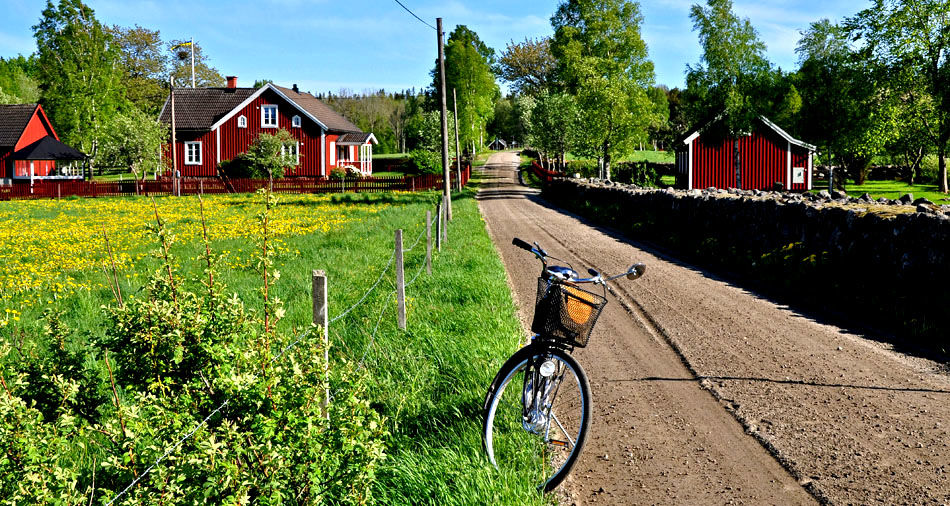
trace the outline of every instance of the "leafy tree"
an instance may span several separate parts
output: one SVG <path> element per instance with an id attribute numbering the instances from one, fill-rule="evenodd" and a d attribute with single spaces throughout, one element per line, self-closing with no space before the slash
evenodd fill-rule
<path id="1" fill-rule="evenodd" d="M 551 20 L 555 33 L 551 46 L 552 52 L 558 60 L 558 73 L 570 93 L 576 97 L 582 123 L 582 132 L 572 150 L 582 155 L 602 157 L 608 178 L 612 156 L 629 153 L 636 138 L 641 138 L 652 120 L 653 108 L 646 91 L 654 79 L 653 64 L 648 58 L 646 45 L 640 35 L 641 14 L 638 3 L 623 0 L 568 0 L 561 4 Z"/>
<path id="2" fill-rule="evenodd" d="M 287 169 L 296 165 L 296 157 L 293 150 L 297 148 L 297 140 L 285 129 L 280 129 L 275 134 L 265 133 L 260 133 L 254 140 L 245 152 L 232 159 L 221 164 L 220 170 L 230 177 L 241 178 L 260 178 L 267 177 L 272 182 L 275 177 L 280 178 L 284 176 Z"/>
<path id="3" fill-rule="evenodd" d="M 932 101 L 933 105 L 923 119 L 932 142 L 935 147 L 939 165 L 938 184 L 941 192 L 948 192 L 946 160 L 947 145 L 950 140 L 950 53 L 950 3 L 945 0 L 874 0 L 872 5 L 847 21 L 847 28 L 851 37 L 864 42 L 867 56 L 876 64 L 889 70 L 890 76 L 901 76 L 906 69 L 912 72 L 911 88 L 919 88 L 929 96 L 923 101 Z M 893 88 L 900 78 L 888 80 Z"/>
<path id="4" fill-rule="evenodd" d="M 131 170 L 137 179 L 144 179 L 149 168 L 157 168 L 161 163 L 159 152 L 162 145 L 167 139 L 168 132 L 164 125 L 155 121 L 154 117 L 134 107 L 130 107 L 125 111 L 115 116 L 107 123 L 101 140 L 100 159 L 103 164 L 113 166 L 126 166 Z"/>
<path id="5" fill-rule="evenodd" d="M 522 139 L 521 131 L 518 113 L 515 100 L 510 98 L 499 98 L 495 103 L 495 108 L 492 120 L 488 124 L 487 131 L 490 138 L 499 138 L 508 141 Z M 454 134 L 450 131 L 450 137 Z"/>
<path id="6" fill-rule="evenodd" d="M 887 79 L 887 73 L 881 73 L 882 68 L 871 64 L 850 46 L 848 32 L 825 19 L 813 24 L 803 35 L 796 50 L 800 61 L 796 90 L 800 90 L 802 104 L 799 123 L 802 137 L 817 145 L 826 158 L 823 162 L 846 167 L 858 182 L 863 182 L 872 159 L 897 137 L 900 130 L 897 121 L 900 110 L 900 95 L 890 86 L 882 85 Z"/>
<path id="7" fill-rule="evenodd" d="M 698 65 L 687 65 L 687 86 L 689 93 L 690 115 L 693 125 L 700 125 L 722 115 L 722 121 L 716 123 L 730 136 L 749 131 L 755 118 L 764 112 L 761 92 L 769 77 L 770 65 L 765 56 L 766 45 L 758 39 L 758 35 L 748 19 L 741 19 L 733 13 L 731 0 L 708 0 L 706 8 L 693 4 L 690 15 L 704 52 Z"/>
<path id="8" fill-rule="evenodd" d="M 36 73 L 36 57 L 31 55 L 28 59 L 21 55 L 16 58 L 5 59 L 0 57 L 0 104 L 19 104 L 40 102 L 40 89 L 38 83 L 34 77 Z"/>
<path id="9" fill-rule="evenodd" d="M 565 92 L 550 94 L 544 93 L 539 96 L 531 114 L 532 139 L 535 147 L 545 155 L 542 159 L 554 157 L 563 166 L 566 153 L 574 148 L 585 133 L 578 128 L 581 123 L 580 118 L 580 111 L 575 97 Z"/>
<path id="10" fill-rule="evenodd" d="M 273 80 L 267 79 L 258 79 L 254 82 L 252 87 L 256 89 L 260 88 L 269 83 L 273 83 Z"/>
<path id="11" fill-rule="evenodd" d="M 163 51 L 161 36 L 159 30 L 151 30 L 137 25 L 129 28 L 114 26 L 109 30 L 119 51 L 118 63 L 123 72 L 121 84 L 125 91 L 126 98 L 134 105 L 143 111 L 154 116 L 158 114 L 168 94 L 168 76 L 167 65 L 170 57 Z"/>
<path id="12" fill-rule="evenodd" d="M 419 113 L 411 117 L 406 124 L 407 136 L 407 144 L 411 150 L 419 149 L 437 153 L 441 153 L 441 122 L 440 113 L 436 111 L 423 112 L 419 110 Z M 451 111 L 447 114 L 447 129 L 454 134 L 454 117 Z"/>
<path id="13" fill-rule="evenodd" d="M 520 94 L 536 95 L 554 84 L 556 76 L 556 62 L 550 48 L 551 40 L 548 36 L 540 39 L 527 39 L 523 42 L 517 43 L 512 41 L 506 46 L 506 50 L 501 54 L 496 69 L 497 74 L 506 81 L 512 83 L 512 89 Z"/>
<path id="14" fill-rule="evenodd" d="M 485 45 L 474 32 L 463 25 L 458 25 L 450 35 L 445 46 L 445 62 L 447 105 L 449 111 L 453 110 L 452 90 L 456 89 L 457 111 L 459 118 L 459 133 L 463 147 L 473 143 L 480 146 L 483 140 L 487 125 L 491 121 L 494 111 L 494 104 L 500 93 L 492 68 L 494 61 L 494 50 Z M 439 90 L 437 67 L 433 72 L 433 90 Z"/>
<path id="15" fill-rule="evenodd" d="M 37 63 L 38 75 L 43 91 L 42 103 L 62 140 L 96 159 L 103 125 L 113 117 L 125 99 L 121 86 L 121 74 L 118 70 L 119 51 L 111 36 L 94 16 L 94 11 L 79 0 L 61 0 L 57 6 L 48 0 L 39 23 L 33 27 L 39 54 Z"/>
<path id="16" fill-rule="evenodd" d="M 668 89 L 664 86 L 655 86 L 647 89 L 647 94 L 653 107 L 654 113 L 652 116 L 652 120 L 648 127 L 648 138 L 652 142 L 654 151 L 658 149 L 658 142 L 662 147 L 662 141 L 663 133 L 666 129 L 669 121 L 670 111 L 668 96 Z"/>
<path id="17" fill-rule="evenodd" d="M 191 65 L 192 46 L 188 45 L 191 41 L 181 40 L 173 40 L 168 42 L 168 49 L 170 54 L 171 68 L 170 73 L 176 87 L 190 87 L 192 82 Z M 216 68 L 212 67 L 201 46 L 195 41 L 194 46 L 194 70 L 196 87 L 223 87 L 226 83 L 225 79 Z"/>

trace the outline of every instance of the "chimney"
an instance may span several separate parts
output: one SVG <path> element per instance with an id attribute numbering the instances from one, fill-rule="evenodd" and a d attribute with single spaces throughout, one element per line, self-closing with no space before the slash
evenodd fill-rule
<path id="1" fill-rule="evenodd" d="M 292 90 L 296 93 L 299 93 L 299 89 L 296 83 L 295 82 L 292 86 Z"/>
<path id="2" fill-rule="evenodd" d="M 231 88 L 232 89 L 236 88 L 237 82 L 237 76 L 228 76 L 226 77 L 227 81 L 227 88 Z"/>

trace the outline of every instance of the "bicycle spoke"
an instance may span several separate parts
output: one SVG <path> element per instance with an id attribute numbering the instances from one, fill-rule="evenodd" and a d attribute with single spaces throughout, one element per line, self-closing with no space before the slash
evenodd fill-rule
<path id="1" fill-rule="evenodd" d="M 563 426 L 555 414 L 552 411 L 551 417 L 560 429 L 562 433 L 568 440 L 572 449 L 575 445 L 575 442 L 568 432 Z"/>

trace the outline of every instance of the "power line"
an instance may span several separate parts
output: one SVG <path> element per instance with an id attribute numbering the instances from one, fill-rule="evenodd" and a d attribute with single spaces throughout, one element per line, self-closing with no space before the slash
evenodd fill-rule
<path id="1" fill-rule="evenodd" d="M 436 28 L 430 24 L 425 21 L 417 15 L 414 13 L 399 0 L 393 0 L 414 17 L 422 23 L 431 28 L 436 31 Z"/>

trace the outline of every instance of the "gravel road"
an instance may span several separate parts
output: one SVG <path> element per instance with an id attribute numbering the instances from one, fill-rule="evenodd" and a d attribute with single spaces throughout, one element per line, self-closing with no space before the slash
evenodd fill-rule
<path id="1" fill-rule="evenodd" d="M 579 272 L 594 266 L 608 273 L 619 273 L 638 260 L 648 265 L 645 277 L 635 281 L 619 280 L 587 348 L 574 352 L 590 378 L 594 400 L 592 432 L 580 461 L 560 491 L 561 504 L 815 504 L 950 504 L 950 376 L 946 365 L 901 355 L 884 345 L 812 319 L 619 234 L 549 205 L 533 190 L 517 184 L 517 154 L 499 152 L 489 160 L 478 202 L 489 232 L 503 260 L 526 329 L 532 315 L 539 264 L 529 254 L 511 245 L 512 236 L 540 243 L 552 255 L 570 261 Z"/>

